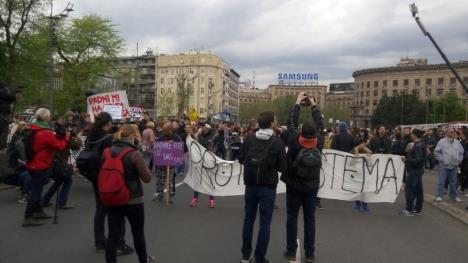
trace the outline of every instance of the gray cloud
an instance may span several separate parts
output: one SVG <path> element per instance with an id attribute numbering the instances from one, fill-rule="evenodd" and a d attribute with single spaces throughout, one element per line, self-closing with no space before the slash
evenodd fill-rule
<path id="1" fill-rule="evenodd" d="M 212 51 L 221 56 L 245 78 L 251 79 L 255 70 L 258 88 L 276 82 L 276 72 L 318 72 L 323 82 L 352 80 L 352 71 L 368 67 L 396 65 L 400 57 L 426 57 L 433 63 L 440 63 L 442 60 L 427 38 L 423 36 L 410 14 L 407 0 L 362 0 L 358 1 L 338 0 L 260 0 L 256 1 L 242 0 L 109 0 L 81 0 L 75 4 L 75 16 L 92 13 L 106 16 L 112 19 L 127 42 L 127 54 L 135 54 L 137 41 L 140 45 L 140 50 L 149 47 L 162 53 L 180 52 L 192 49 L 203 49 Z M 468 1 L 426 0 L 420 2 L 419 6 L 422 19 L 429 30 L 436 38 L 451 60 L 467 59 L 468 43 L 468 29 L 465 25 L 468 12 Z"/>

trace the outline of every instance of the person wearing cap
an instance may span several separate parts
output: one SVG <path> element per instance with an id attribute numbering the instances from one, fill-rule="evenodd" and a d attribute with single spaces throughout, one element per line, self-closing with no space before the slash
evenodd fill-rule
<path id="1" fill-rule="evenodd" d="M 353 150 L 355 146 L 355 142 L 354 138 L 348 131 L 348 127 L 346 123 L 347 122 L 340 122 L 338 128 L 338 134 L 335 135 L 332 142 L 331 149 L 345 152 L 349 153 Z"/>
<path id="2" fill-rule="evenodd" d="M 298 96 L 295 104 L 291 109 L 288 121 L 288 150 L 287 154 L 288 166 L 287 173 L 281 175 L 281 180 L 286 183 L 287 222 L 286 226 L 287 230 L 287 240 L 286 249 L 284 256 L 291 261 L 296 261 L 296 253 L 298 246 L 297 240 L 298 230 L 298 219 L 300 207 L 302 206 L 304 218 L 304 243 L 306 262 L 313 262 L 315 254 L 315 211 L 320 181 L 321 153 L 324 143 L 323 135 L 319 131 L 324 130 L 323 118 L 321 113 L 313 98 L 309 97 L 302 91 Z M 316 165 L 312 168 L 312 172 L 310 177 L 304 178 L 299 176 L 298 156 L 302 155 L 304 150 L 315 152 L 311 157 L 315 158 Z M 312 118 L 304 121 L 300 130 L 298 129 L 299 123 L 300 104 L 308 98 L 310 101 L 311 114 Z"/>

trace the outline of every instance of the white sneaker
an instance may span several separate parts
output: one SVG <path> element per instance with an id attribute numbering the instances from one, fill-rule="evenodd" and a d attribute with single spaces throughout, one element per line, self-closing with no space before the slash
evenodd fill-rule
<path id="1" fill-rule="evenodd" d="M 437 203 L 438 202 L 442 202 L 442 196 L 441 198 L 440 196 L 436 198 Z"/>
<path id="2" fill-rule="evenodd" d="M 459 198 L 457 197 L 453 199 L 453 201 L 459 203 L 464 202 Z"/>
<path id="3" fill-rule="evenodd" d="M 464 194 L 465 197 L 468 198 L 468 194 Z"/>

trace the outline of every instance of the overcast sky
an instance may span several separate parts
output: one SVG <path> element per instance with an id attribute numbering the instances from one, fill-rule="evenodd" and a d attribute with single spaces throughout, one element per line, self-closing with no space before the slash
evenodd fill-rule
<path id="1" fill-rule="evenodd" d="M 320 73 L 320 83 L 326 84 L 336 81 L 352 81 L 352 72 L 359 69 L 378 66 L 391 66 L 397 64 L 400 57 L 427 57 L 431 63 L 440 63 L 442 60 L 428 39 L 423 36 L 410 14 L 408 7 L 410 1 L 402 0 L 228 0 L 76 0 L 74 17 L 86 14 L 97 14 L 111 18 L 127 45 L 126 55 L 136 54 L 136 43 L 139 42 L 140 50 L 151 48 L 159 53 L 171 53 L 187 51 L 192 49 L 207 50 L 220 56 L 241 74 L 241 79 L 251 79 L 255 70 L 257 87 L 262 88 L 277 82 L 277 72 Z M 468 16 L 468 1 L 425 0 L 417 2 L 422 20 L 426 26 L 452 61 L 468 60 L 468 28 L 466 20 Z M 65 0 L 56 0 L 56 6 L 64 5 Z"/>

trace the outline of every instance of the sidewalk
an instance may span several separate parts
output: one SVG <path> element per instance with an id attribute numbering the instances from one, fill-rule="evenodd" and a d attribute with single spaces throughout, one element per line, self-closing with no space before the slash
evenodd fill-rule
<path id="1" fill-rule="evenodd" d="M 426 203 L 430 204 L 453 216 L 467 225 L 468 225 L 468 210 L 464 209 L 468 206 L 468 198 L 463 195 L 458 194 L 458 197 L 464 201 L 462 203 L 458 203 L 451 201 L 447 194 L 443 198 L 443 202 L 436 202 L 435 198 L 437 197 L 438 173 L 437 167 L 433 170 L 426 170 L 426 171 L 423 177 L 423 184 L 425 195 L 424 199 Z"/>

